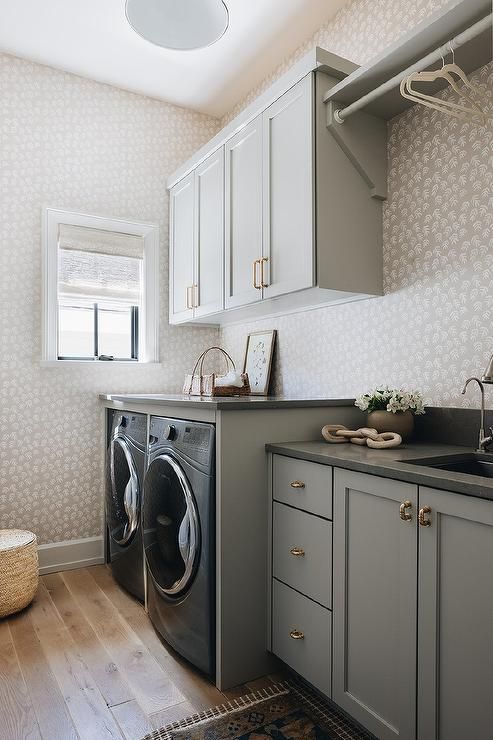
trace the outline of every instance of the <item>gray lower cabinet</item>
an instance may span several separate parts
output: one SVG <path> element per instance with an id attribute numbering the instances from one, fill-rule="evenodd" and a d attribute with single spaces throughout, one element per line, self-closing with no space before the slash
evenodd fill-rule
<path id="1" fill-rule="evenodd" d="M 417 486 L 335 468 L 334 473 L 334 539 L 333 552 L 334 574 L 333 610 L 333 700 L 382 740 L 401 738 L 408 740 L 415 737 L 416 719 L 416 600 L 417 578 L 417 535 L 416 520 Z M 412 518 L 400 519 L 401 505 L 408 503 L 402 514 Z"/>
<path id="2" fill-rule="evenodd" d="M 428 526 L 419 526 L 418 657 L 418 740 L 491 740 L 493 734 L 493 502 L 442 491 L 420 488 L 418 505 L 431 508 L 425 520 L 432 523 Z"/>
<path id="3" fill-rule="evenodd" d="M 493 733 L 493 502 L 389 479 L 274 455 L 271 510 L 271 646 L 274 653 L 338 704 L 380 740 L 491 740 Z M 330 511 L 330 519 L 319 515 Z M 330 490 L 333 480 L 333 506 Z"/>

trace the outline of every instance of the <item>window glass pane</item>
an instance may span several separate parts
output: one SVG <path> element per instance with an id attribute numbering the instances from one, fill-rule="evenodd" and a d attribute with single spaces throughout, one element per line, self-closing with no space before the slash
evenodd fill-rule
<path id="1" fill-rule="evenodd" d="M 59 340 L 58 355 L 64 357 L 86 357 L 90 358 L 94 356 L 94 308 L 87 306 L 59 305 Z"/>
<path id="2" fill-rule="evenodd" d="M 100 304 L 98 314 L 98 349 L 100 355 L 109 355 L 118 358 L 129 359 L 132 357 L 131 334 L 131 306 L 109 307 Z"/>

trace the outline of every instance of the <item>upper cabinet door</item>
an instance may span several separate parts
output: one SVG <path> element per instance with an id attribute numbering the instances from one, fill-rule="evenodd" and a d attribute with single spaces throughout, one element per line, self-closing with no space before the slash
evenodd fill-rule
<path id="1" fill-rule="evenodd" d="M 493 502 L 468 496 L 425 488 L 419 488 L 419 507 L 432 509 L 423 513 L 424 526 L 419 526 L 418 691 L 418 740 L 488 740 L 493 736 L 492 678 L 493 648 L 492 620 L 493 616 Z"/>
<path id="2" fill-rule="evenodd" d="M 293 87 L 263 113 L 263 257 L 264 297 L 269 298 L 313 286 L 315 282 L 313 194 L 314 184 L 313 79 L 311 73 Z"/>
<path id="3" fill-rule="evenodd" d="M 194 296 L 195 318 L 215 313 L 223 309 L 224 279 L 224 149 L 220 148 L 203 162 L 195 171 L 195 204 L 196 214 L 195 223 L 196 233 Z"/>
<path id="4" fill-rule="evenodd" d="M 417 526 L 416 519 L 417 487 L 406 483 L 335 468 L 334 485 L 333 566 L 333 700 L 381 740 L 415 740 L 416 718 Z"/>
<path id="5" fill-rule="evenodd" d="M 248 304 L 260 300 L 262 296 L 260 284 L 260 260 L 262 256 L 262 116 L 259 116 L 225 144 L 225 184 L 226 200 L 225 225 L 225 307 L 229 308 Z"/>
<path id="6" fill-rule="evenodd" d="M 193 295 L 194 231 L 194 174 L 193 172 L 171 188 L 170 194 L 170 300 L 169 319 L 170 323 L 179 323 L 193 318 Z"/>

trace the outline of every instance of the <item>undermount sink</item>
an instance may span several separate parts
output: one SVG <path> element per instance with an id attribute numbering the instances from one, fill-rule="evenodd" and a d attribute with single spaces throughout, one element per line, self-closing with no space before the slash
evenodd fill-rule
<path id="1" fill-rule="evenodd" d="M 493 455 L 489 454 L 473 453 L 446 456 L 425 458 L 413 460 L 406 460 L 405 462 L 415 465 L 425 466 L 445 470 L 452 472 L 464 473 L 472 475 L 493 478 Z"/>

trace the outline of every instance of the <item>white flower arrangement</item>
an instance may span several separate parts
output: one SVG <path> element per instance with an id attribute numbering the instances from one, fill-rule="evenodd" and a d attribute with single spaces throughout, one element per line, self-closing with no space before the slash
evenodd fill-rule
<path id="1" fill-rule="evenodd" d="M 394 413 L 409 411 L 416 415 L 425 414 L 423 397 L 420 391 L 406 391 L 402 389 L 394 389 L 387 387 L 375 389 L 369 393 L 363 394 L 356 399 L 355 404 L 358 408 L 369 413 L 378 410 L 384 410 Z"/>

